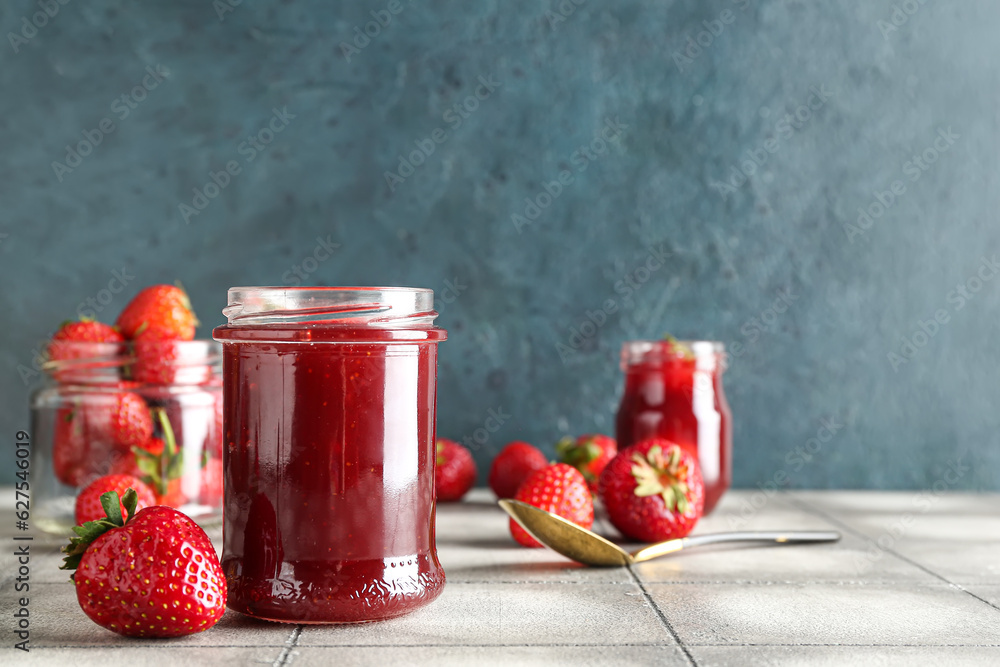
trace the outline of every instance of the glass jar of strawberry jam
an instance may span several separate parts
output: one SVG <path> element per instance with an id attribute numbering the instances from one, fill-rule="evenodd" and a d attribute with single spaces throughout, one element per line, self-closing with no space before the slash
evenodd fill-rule
<path id="1" fill-rule="evenodd" d="M 223 344 L 225 482 L 223 568 L 228 582 L 228 606 L 238 612 L 270 621 L 302 623 L 340 623 L 379 620 L 407 613 L 436 599 L 446 582 L 435 548 L 434 460 L 437 346 L 447 332 L 434 326 L 433 291 L 407 288 L 236 287 L 229 290 L 228 324 L 214 329 L 214 337 Z"/>
<path id="2" fill-rule="evenodd" d="M 706 493 L 705 513 L 710 512 L 731 482 L 731 452 L 732 448 L 731 413 L 723 391 L 722 375 L 727 365 L 723 343 L 704 341 L 670 341 L 629 341 L 623 344 L 621 362 L 625 375 L 625 388 L 616 421 L 616 432 L 619 450 L 650 437 L 662 437 L 672 440 L 698 457 L 704 479 Z"/>

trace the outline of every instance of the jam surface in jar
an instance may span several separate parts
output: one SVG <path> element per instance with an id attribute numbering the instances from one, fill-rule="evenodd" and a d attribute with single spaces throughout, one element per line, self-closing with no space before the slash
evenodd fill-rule
<path id="1" fill-rule="evenodd" d="M 441 593 L 445 579 L 434 546 L 434 468 L 436 345 L 445 331 L 431 327 L 408 329 L 378 328 L 354 317 L 332 321 L 276 323 L 221 327 L 214 334 L 223 341 L 225 482 L 223 569 L 227 578 L 230 608 L 266 620 L 303 623 L 361 622 L 398 616 L 430 602 Z"/>
<path id="2" fill-rule="evenodd" d="M 722 376 L 725 369 L 725 355 L 721 344 L 712 342 L 684 342 L 666 340 L 662 341 L 630 341 L 623 344 L 622 365 L 625 372 L 625 389 L 616 419 L 616 434 L 619 450 L 651 437 L 662 437 L 673 441 L 698 457 L 705 484 L 705 513 L 710 512 L 731 483 L 731 413 L 723 391 Z"/>

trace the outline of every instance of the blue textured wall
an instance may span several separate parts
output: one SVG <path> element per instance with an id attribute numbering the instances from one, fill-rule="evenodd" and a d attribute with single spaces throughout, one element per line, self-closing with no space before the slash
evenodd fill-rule
<path id="1" fill-rule="evenodd" d="M 1000 4 L 991 1 L 826 3 L 753 0 L 480 1 L 244 2 L 226 11 L 225 0 L 147 3 L 70 0 L 37 31 L 25 26 L 41 5 L 21 0 L 0 4 L 0 203 L 0 313 L 0 420 L 6 440 L 27 424 L 27 389 L 17 367 L 30 368 L 33 347 L 88 298 L 99 299 L 118 270 L 134 276 L 100 313 L 109 321 L 142 285 L 181 279 L 190 291 L 206 335 L 219 322 L 228 286 L 294 282 L 296 265 L 315 284 L 395 284 L 434 287 L 450 340 L 441 348 L 439 433 L 461 439 L 483 426 L 491 408 L 510 415 L 477 455 L 483 465 L 502 443 L 520 437 L 546 446 L 566 432 L 611 431 L 622 379 L 615 360 L 622 340 L 662 334 L 723 340 L 737 349 L 725 381 L 735 417 L 735 481 L 750 487 L 786 471 L 793 486 L 907 488 L 931 486 L 958 459 L 967 467 L 955 488 L 1000 489 L 996 323 L 1000 317 L 1000 281 L 989 266 L 998 252 L 1000 193 Z M 612 299 L 614 313 L 581 342 L 571 332 Z M 211 200 L 194 196 L 228 163 L 235 175 Z M 344 48 L 374 18 L 389 20 L 370 41 Z M 67 153 L 86 133 L 102 142 L 79 160 Z M 641 269 L 651 251 L 670 255 L 664 267 L 648 275 Z M 399 161 L 421 146 L 435 150 L 411 170 Z M 815 440 L 825 419 L 842 426 L 826 444 Z M 338 245 L 326 261 L 313 262 L 319 239 Z M 819 451 L 800 463 L 796 447 Z"/>

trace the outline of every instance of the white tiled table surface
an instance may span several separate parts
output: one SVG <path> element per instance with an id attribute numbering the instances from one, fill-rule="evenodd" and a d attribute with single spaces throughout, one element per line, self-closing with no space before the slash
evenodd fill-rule
<path id="1" fill-rule="evenodd" d="M 838 529 L 845 535 L 840 544 L 741 548 L 717 546 L 676 555 L 631 568 L 591 569 L 572 564 L 551 551 L 520 549 L 509 537 L 506 519 L 487 490 L 476 490 L 464 503 L 438 506 L 438 546 L 449 581 L 441 597 L 423 610 L 395 620 L 355 626 L 290 626 L 255 621 L 229 611 L 209 632 L 174 640 L 129 640 L 93 625 L 80 610 L 56 549 L 34 542 L 30 581 L 31 653 L 15 651 L 12 616 L 15 600 L 11 533 L 5 531 L 0 564 L 0 664 L 154 665 L 247 664 L 300 665 L 513 664 L 794 665 L 1000 665 L 1000 495 L 851 492 L 800 492 L 766 497 L 760 492 L 730 491 L 714 514 L 700 522 L 695 532 L 768 529 Z M 611 527 L 599 521 L 597 530 L 613 536 Z M 209 532 L 218 545 L 219 530 Z"/>

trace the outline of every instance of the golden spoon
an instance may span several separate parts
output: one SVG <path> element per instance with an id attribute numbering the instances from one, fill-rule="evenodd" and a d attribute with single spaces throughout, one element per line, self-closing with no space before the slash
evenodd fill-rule
<path id="1" fill-rule="evenodd" d="M 572 560 L 591 566 L 625 566 L 649 560 L 685 549 L 702 545 L 726 542 L 757 541 L 785 544 L 815 542 L 835 542 L 841 538 L 840 533 L 833 531 L 736 532 L 707 534 L 671 540 L 650 545 L 631 553 L 593 532 L 554 514 L 517 500 L 501 499 L 498 503 L 509 515 L 539 542 Z"/>

